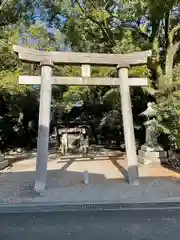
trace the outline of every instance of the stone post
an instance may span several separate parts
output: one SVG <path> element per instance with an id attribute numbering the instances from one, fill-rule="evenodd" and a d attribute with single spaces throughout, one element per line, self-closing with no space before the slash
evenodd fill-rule
<path id="1" fill-rule="evenodd" d="M 36 168 L 36 173 L 35 184 L 34 188 L 36 192 L 40 193 L 44 191 L 46 186 L 47 168 L 48 155 L 49 135 L 50 116 L 51 102 L 51 81 L 53 65 L 52 61 L 49 59 L 45 60 L 41 62 L 41 79 L 40 100 L 39 112 L 38 135 L 37 147 Z"/>
<path id="2" fill-rule="evenodd" d="M 118 71 L 120 80 L 120 84 L 121 104 L 123 123 L 124 133 L 126 152 L 128 164 L 128 182 L 131 184 L 136 185 L 140 184 L 139 183 L 138 164 L 136 150 L 135 137 L 134 133 L 133 120 L 131 102 L 130 91 L 128 83 L 128 67 L 120 68 L 118 66 Z"/>

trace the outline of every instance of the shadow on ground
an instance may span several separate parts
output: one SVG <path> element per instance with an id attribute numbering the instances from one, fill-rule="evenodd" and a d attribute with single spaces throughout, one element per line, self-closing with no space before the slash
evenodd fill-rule
<path id="1" fill-rule="evenodd" d="M 5 159 L 8 159 L 9 163 L 9 165 L 11 165 L 16 162 L 18 162 L 29 159 L 34 158 L 36 155 L 36 149 L 33 150 L 21 153 L 16 153 L 9 155 L 5 155 Z M 85 157 L 92 159 L 93 161 L 94 154 L 98 155 L 100 151 L 104 149 L 105 150 L 110 150 L 115 151 L 111 154 L 114 156 L 122 156 L 125 154 L 119 150 L 121 149 L 117 148 L 106 148 L 102 145 L 92 145 L 90 148 L 89 154 Z M 62 157 L 62 155 L 57 147 L 50 147 L 49 150 L 49 160 L 57 158 L 59 156 L 61 156 L 62 159 L 77 158 L 77 156 L 68 156 Z M 102 154 L 101 156 L 103 156 Z"/>
<path id="2" fill-rule="evenodd" d="M 8 199 L 21 198 L 34 198 L 38 196 L 33 190 L 35 175 L 35 171 L 21 171 L 17 172 L 4 172 L 0 173 L 0 200 L 1 202 Z M 65 163 L 60 169 L 56 169 L 48 170 L 47 177 L 47 190 L 55 190 L 61 188 L 72 187 L 73 189 L 86 187 L 83 181 L 84 177 L 84 171 L 71 171 L 67 169 L 75 162 L 87 161 L 92 163 L 97 160 L 90 158 L 79 158 L 75 157 L 63 157 L 59 160 L 57 160 L 57 163 Z M 124 161 L 118 161 L 119 157 L 115 156 L 109 156 L 109 158 L 115 168 L 117 168 L 119 172 L 119 178 L 108 178 L 108 180 L 104 174 L 93 173 L 89 172 L 89 183 L 93 185 L 97 185 L 106 186 L 107 195 L 110 191 L 121 191 L 121 184 L 123 183 L 127 185 L 127 193 L 131 186 L 127 182 L 128 178 L 128 174 L 127 170 L 122 163 Z M 168 190 L 170 195 L 180 196 L 179 190 L 176 194 L 175 187 L 179 188 L 180 181 L 179 177 L 166 176 L 166 171 L 163 176 L 158 176 L 158 172 L 156 176 L 141 176 L 140 181 L 142 185 L 144 184 L 150 188 L 150 193 L 157 186 L 161 186 L 159 191 L 168 191 L 166 190 L 162 190 L 169 186 Z M 106 159 L 105 156 L 100 156 L 96 158 L 99 161 L 103 161 Z M 118 185 L 118 190 L 116 189 Z"/>

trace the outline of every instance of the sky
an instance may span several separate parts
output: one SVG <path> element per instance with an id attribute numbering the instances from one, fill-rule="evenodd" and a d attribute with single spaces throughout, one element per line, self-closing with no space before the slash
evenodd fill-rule
<path id="1" fill-rule="evenodd" d="M 60 32 L 58 33 L 56 28 L 49 26 L 48 25 L 46 21 L 43 21 L 43 16 L 41 15 L 41 11 L 37 8 L 35 8 L 34 14 L 32 18 L 30 19 L 34 27 L 39 26 L 39 24 L 46 29 L 49 34 L 54 35 L 56 34 L 54 33 L 60 34 Z M 30 35 L 25 33 L 24 33 L 20 40 L 20 44 L 26 45 L 28 40 L 29 43 L 32 48 L 35 44 L 37 45 L 40 40 L 31 38 L 29 40 Z M 62 45 L 60 41 L 60 46 L 61 44 L 59 51 L 70 51 L 69 47 L 66 47 L 62 41 Z M 59 17 L 61 24 L 64 20 L 66 19 L 61 16 L 59 16 Z M 24 39 L 23 41 L 23 37 L 24 35 Z M 61 40 L 61 35 L 60 38 Z"/>
<path id="2" fill-rule="evenodd" d="M 32 20 L 35 20 L 37 24 L 38 23 L 42 23 L 42 18 L 40 10 L 37 8 L 35 8 L 35 12 L 33 18 L 32 16 Z M 56 29 L 52 27 L 47 27 L 48 32 L 52 34 L 56 31 Z M 62 23 L 66 21 L 66 19 L 62 16 L 60 15 L 58 16 L 59 18 L 60 23 Z M 44 26 L 46 23 L 47 22 L 44 22 Z"/>

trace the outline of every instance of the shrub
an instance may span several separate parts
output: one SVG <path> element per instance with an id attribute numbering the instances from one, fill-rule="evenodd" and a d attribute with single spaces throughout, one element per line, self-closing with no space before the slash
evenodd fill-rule
<path id="1" fill-rule="evenodd" d="M 157 116 L 156 116 L 158 123 L 158 130 L 162 133 L 168 135 L 170 142 L 171 147 L 175 149 L 180 149 L 180 64 L 174 68 L 173 81 L 173 83 L 169 86 L 164 86 L 160 93 L 157 97 L 157 102 L 156 106 Z"/>

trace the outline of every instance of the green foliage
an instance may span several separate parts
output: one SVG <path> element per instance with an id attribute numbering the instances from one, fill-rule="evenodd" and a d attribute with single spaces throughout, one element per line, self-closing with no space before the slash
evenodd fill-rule
<path id="1" fill-rule="evenodd" d="M 30 9 L 32 9 L 32 5 L 31 1 L 27 0 L 22 1 L 16 0 L 7 0 L 3 1 L 3 0 L 0 3 L 0 26 L 7 26 L 11 24 L 14 24 L 21 19 L 23 19 L 27 17 L 28 13 L 30 13 Z"/>
<path id="2" fill-rule="evenodd" d="M 19 74 L 30 74 L 34 75 L 39 74 L 39 67 L 26 64 L 20 64 L 16 56 L 12 51 L 12 44 L 17 42 L 25 46 L 50 51 L 54 51 L 59 50 L 63 51 L 67 50 L 87 52 L 125 53 L 150 49 L 154 49 L 156 54 L 153 60 L 151 71 L 148 70 L 146 66 L 136 67 L 129 70 L 129 76 L 136 77 L 148 77 L 151 87 L 148 91 L 157 88 L 157 82 L 162 84 L 158 84 L 159 96 L 153 96 L 153 101 L 156 97 L 158 115 L 159 131 L 165 133 L 170 137 L 171 143 L 176 148 L 180 148 L 179 125 L 179 102 L 180 93 L 179 66 L 177 65 L 174 71 L 174 77 L 172 78 L 171 74 L 174 64 L 179 62 L 178 53 L 180 40 L 177 27 L 180 23 L 179 12 L 179 1 L 173 0 L 162 1 L 144 0 L 125 0 L 121 1 L 113 0 L 108 1 L 100 0 L 75 1 L 67 0 L 57 1 L 53 0 L 51 1 L 41 0 L 39 4 L 32 1 L 26 1 L 22 4 L 16 5 L 18 1 L 12 0 L 10 5 L 3 6 L 0 10 L 0 88 L 1 112 L 0 114 L 2 118 L 0 127 L 6 142 L 11 142 L 10 139 L 21 139 L 32 134 L 37 134 L 38 101 L 39 94 L 39 90 L 34 90 L 30 87 L 20 87 L 17 83 L 17 78 Z M 84 105 L 84 115 L 89 116 L 96 129 L 100 128 L 105 128 L 106 135 L 114 133 L 114 127 L 120 136 L 122 129 L 122 120 L 119 89 L 110 87 L 80 87 L 54 86 L 52 91 L 53 95 L 52 103 L 54 111 L 69 112 L 78 104 Z M 131 91 L 135 128 L 138 127 L 142 136 L 142 122 L 139 115 L 146 107 L 146 104 L 150 97 L 144 89 L 136 88 L 132 88 Z M 55 66 L 54 74 L 64 76 L 80 76 L 80 68 L 73 66 Z M 116 68 L 101 67 L 92 67 L 92 76 L 102 76 L 117 77 L 117 72 Z M 30 23 L 29 18 L 33 14 L 35 3 L 40 9 L 42 18 L 41 22 Z M 55 37 L 48 33 L 45 27 L 45 22 L 56 28 L 56 32 Z M 66 17 L 65 22 L 59 20 L 59 15 Z M 146 19 L 144 24 L 139 22 L 142 16 Z M 129 23 L 134 21 L 138 26 L 134 27 Z M 28 126 L 30 122 L 37 123 L 30 127 Z M 12 10 L 17 10 L 16 14 L 12 15 Z M 27 9 L 28 3 L 32 6 Z M 173 14 L 175 9 L 178 14 Z M 33 37 L 33 43 L 29 40 Z M 171 85 L 168 84 L 174 79 Z"/>
<path id="3" fill-rule="evenodd" d="M 71 109 L 77 105 L 82 104 L 83 104 L 83 102 L 87 101 L 88 95 L 87 88 L 85 88 L 77 86 L 72 86 L 68 88 L 68 91 L 64 92 L 63 97 L 64 102 L 65 106 L 65 109 L 68 111 L 73 110 Z"/>
<path id="4" fill-rule="evenodd" d="M 158 127 L 159 131 L 164 133 L 169 136 L 170 142 L 172 146 L 176 149 L 180 149 L 180 76 L 180 65 L 177 65 L 174 70 L 174 82 L 170 85 L 172 86 L 164 87 L 162 91 L 157 98 L 157 107 L 156 105 L 157 115 Z"/>
<path id="5" fill-rule="evenodd" d="M 33 121 L 36 126 L 35 121 L 37 121 L 36 112 L 37 114 L 37 97 L 35 91 L 28 87 L 19 86 L 18 81 L 19 71 L 11 72 L 6 71 L 3 75 L 1 71 L 0 82 L 0 91 L 1 109 L 0 116 L 1 114 L 0 129 L 3 144 L 4 145 L 0 147 L 6 148 L 7 145 L 13 145 L 11 144 L 20 145 L 27 144 L 29 131 L 29 125 L 30 121 Z"/>
<path id="6" fill-rule="evenodd" d="M 39 90 L 34 89 L 30 86 L 22 86 L 18 85 L 18 78 L 21 73 L 34 75 L 37 74 L 36 66 L 32 66 L 29 64 L 21 64 L 16 54 L 12 50 L 12 45 L 18 43 L 29 47 L 32 43 L 31 39 L 34 39 L 33 44 L 33 48 L 42 48 L 46 50 L 55 50 L 60 47 L 59 37 L 57 33 L 55 37 L 51 37 L 47 32 L 43 26 L 37 25 L 26 25 L 24 20 L 20 24 L 17 20 L 17 26 L 16 24 L 8 26 L 0 27 L 0 106 L 0 132 L 1 142 L 0 147 L 3 151 L 9 146 L 13 146 L 32 147 L 33 140 L 36 140 L 37 133 L 39 98 Z M 59 108 L 57 102 L 61 102 L 62 96 L 67 87 L 61 86 L 53 86 L 53 107 L 55 110 Z M 59 72 L 59 68 L 55 71 Z"/>
<path id="7" fill-rule="evenodd" d="M 2 72 L 1 75 L 3 74 L 4 75 L 6 70 L 9 71 L 13 71 L 18 67 L 19 61 L 18 62 L 17 57 L 12 51 L 12 44 L 16 42 L 18 37 L 18 32 L 16 29 L 12 29 L 9 27 L 0 27 L 0 68 Z"/>
<path id="8" fill-rule="evenodd" d="M 119 109 L 119 110 L 121 109 L 120 102 L 121 101 L 120 96 L 120 92 L 118 88 L 112 88 L 104 94 L 103 99 L 104 104 L 107 106 L 107 110 L 108 108 L 113 109 Z"/>

